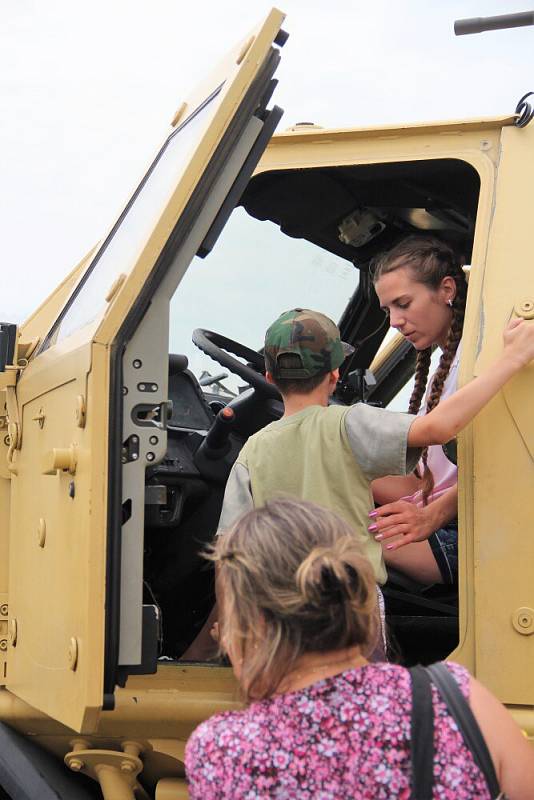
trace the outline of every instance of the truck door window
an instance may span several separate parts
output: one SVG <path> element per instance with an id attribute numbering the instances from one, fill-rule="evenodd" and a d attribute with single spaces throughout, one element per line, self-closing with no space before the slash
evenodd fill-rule
<path id="1" fill-rule="evenodd" d="M 207 372 L 213 375 L 221 373 L 221 367 L 192 344 L 191 333 L 196 327 L 208 328 L 257 350 L 261 348 L 266 328 L 282 311 L 296 307 L 307 307 L 319 310 L 338 321 L 358 285 L 360 271 L 348 261 L 304 240 L 284 235 L 275 223 L 253 219 L 243 208 L 236 208 L 213 251 L 204 259 L 197 258 L 186 273 L 171 303 L 170 326 L 170 352 L 187 355 L 191 369 L 199 379 Z M 242 380 L 229 374 L 223 384 L 236 393 Z"/>
<path id="2" fill-rule="evenodd" d="M 198 107 L 168 138 L 111 232 L 98 251 L 66 310 L 57 322 L 43 345 L 43 350 L 67 337 L 79 329 L 91 324 L 96 327 L 106 307 L 106 296 L 118 276 L 131 270 L 154 228 L 155 224 L 168 201 L 182 171 L 189 161 L 192 147 L 199 140 L 199 132 L 206 121 L 211 103 L 220 91 L 220 87 Z"/>

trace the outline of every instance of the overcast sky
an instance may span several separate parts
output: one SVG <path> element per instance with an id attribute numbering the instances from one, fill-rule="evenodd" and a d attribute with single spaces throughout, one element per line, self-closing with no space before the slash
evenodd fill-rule
<path id="1" fill-rule="evenodd" d="M 22 321 L 104 233 L 150 159 L 189 87 L 210 71 L 210 65 L 263 16 L 271 4 L 256 0 L 198 0 L 191 4 L 176 0 L 94 0 L 90 3 L 67 0 L 0 0 L 0 189 L 1 273 L 0 320 Z M 457 18 L 524 11 L 526 7 L 503 0 L 470 0 L 439 2 L 416 0 L 280 0 L 290 38 L 284 49 L 275 102 L 286 110 L 280 128 L 305 119 L 326 126 L 349 126 L 512 113 L 520 96 L 534 87 L 534 27 L 455 38 L 452 23 Z"/>

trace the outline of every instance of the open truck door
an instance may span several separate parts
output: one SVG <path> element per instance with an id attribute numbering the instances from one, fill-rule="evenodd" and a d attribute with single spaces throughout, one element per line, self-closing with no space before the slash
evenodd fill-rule
<path id="1" fill-rule="evenodd" d="M 169 301 L 195 254 L 207 254 L 247 183 L 281 115 L 281 109 L 265 110 L 274 86 L 273 76 L 286 35 L 281 29 L 283 14 L 275 10 L 221 63 L 208 82 L 194 92 L 176 114 L 171 131 L 133 195 L 105 239 L 18 333 L 30 359 L 13 366 L 7 417 L 10 432 L 4 481 L 10 478 L 9 575 L 9 641 L 5 686 L 16 696 L 76 731 L 95 731 L 101 710 L 113 707 L 115 686 L 131 671 L 146 672 L 155 667 L 156 607 L 143 609 L 143 540 L 146 467 L 162 460 L 167 446 Z"/>

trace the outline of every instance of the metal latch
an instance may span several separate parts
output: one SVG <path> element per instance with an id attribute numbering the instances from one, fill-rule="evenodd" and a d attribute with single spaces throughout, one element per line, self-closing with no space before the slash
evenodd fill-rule
<path id="1" fill-rule="evenodd" d="M 166 400 L 158 404 L 152 404 L 144 403 L 136 405 L 131 412 L 131 418 L 135 425 L 142 427 L 152 427 L 164 430 L 167 428 L 167 421 L 172 413 L 172 408 Z"/>
<path id="2" fill-rule="evenodd" d="M 77 463 L 77 447 L 73 444 L 68 448 L 54 448 L 46 453 L 43 458 L 42 467 L 42 473 L 46 475 L 54 475 L 58 471 L 67 471 L 71 474 L 75 474 Z"/>

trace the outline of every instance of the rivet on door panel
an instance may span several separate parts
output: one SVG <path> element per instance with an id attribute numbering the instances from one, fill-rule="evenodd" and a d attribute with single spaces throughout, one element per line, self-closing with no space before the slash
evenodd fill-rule
<path id="1" fill-rule="evenodd" d="M 515 304 L 514 311 L 516 315 L 524 319 L 534 319 L 534 299 L 525 298 Z"/>
<path id="2" fill-rule="evenodd" d="M 517 632 L 523 635 L 531 635 L 534 631 L 534 609 L 527 607 L 523 607 L 516 609 L 512 616 L 512 624 Z"/>

